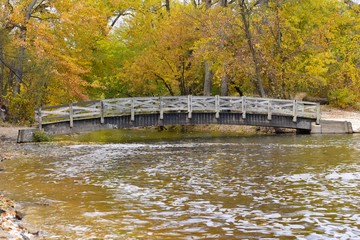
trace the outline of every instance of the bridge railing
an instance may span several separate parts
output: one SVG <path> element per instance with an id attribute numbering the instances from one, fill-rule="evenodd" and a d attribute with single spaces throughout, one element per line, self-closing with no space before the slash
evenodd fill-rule
<path id="1" fill-rule="evenodd" d="M 35 114 L 41 128 L 41 124 L 69 121 L 72 128 L 74 120 L 100 118 L 103 124 L 106 117 L 129 115 L 131 116 L 131 121 L 134 121 L 136 114 L 146 114 L 155 113 L 159 114 L 159 120 L 163 119 L 164 113 L 175 112 L 186 112 L 191 119 L 193 112 L 211 112 L 215 113 L 215 117 L 219 118 L 221 112 L 234 112 L 241 113 L 243 118 L 248 114 L 266 114 L 269 121 L 271 120 L 273 115 L 289 116 L 293 117 L 293 121 L 296 122 L 298 117 L 315 119 L 318 124 L 320 120 L 320 107 L 317 103 L 293 100 L 246 97 L 216 96 L 192 96 L 187 96 L 144 97 L 111 99 L 74 103 L 67 105 L 48 106 L 37 109 Z"/>

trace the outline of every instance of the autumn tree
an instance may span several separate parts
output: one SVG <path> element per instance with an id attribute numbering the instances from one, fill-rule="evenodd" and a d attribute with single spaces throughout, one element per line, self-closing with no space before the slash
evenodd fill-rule
<path id="1" fill-rule="evenodd" d="M 254 71 L 255 75 L 253 79 L 254 82 L 257 90 L 260 96 L 263 97 L 266 95 L 261 74 L 261 66 L 260 59 L 256 50 L 252 31 L 252 24 L 251 26 L 253 15 L 253 10 L 258 7 L 258 5 L 262 2 L 260 1 L 255 1 L 239 0 L 238 2 L 239 8 L 239 12 L 241 17 L 242 23 L 242 27 L 245 34 L 246 41 L 248 45 L 250 52 L 253 64 Z"/>
<path id="2" fill-rule="evenodd" d="M 338 82 L 341 77 L 334 77 L 334 70 L 339 70 L 342 66 L 350 66 L 342 62 L 336 67 L 333 66 L 339 63 L 339 58 L 336 57 L 341 49 L 340 45 L 347 48 L 354 45 L 353 41 L 339 43 L 340 39 L 348 38 L 348 36 L 357 36 L 357 31 L 353 27 L 357 24 L 355 18 L 350 17 L 351 13 L 344 3 L 337 1 L 302 1 L 298 4 L 294 4 L 290 1 L 273 0 L 268 2 L 257 24 L 260 26 L 257 30 L 256 35 L 259 40 L 259 44 L 263 46 L 262 57 L 264 71 L 262 76 L 267 80 L 269 92 L 272 96 L 279 97 L 290 97 L 299 91 L 308 92 L 309 95 L 313 95 L 332 98 L 330 89 L 339 89 L 343 82 L 335 87 L 334 82 Z M 345 33 L 345 31 L 352 28 L 352 33 Z M 351 63 L 353 70 L 357 68 Z M 351 24 L 345 27 L 350 21 Z M 260 36 L 269 36 L 264 38 Z"/>
<path id="3" fill-rule="evenodd" d="M 194 74 L 197 64 L 192 61 L 192 47 L 194 42 L 197 37 L 197 30 L 195 29 L 191 19 L 187 17 L 187 11 L 192 11 L 193 7 L 188 4 L 186 8 L 179 5 L 173 5 L 170 15 L 166 14 L 163 10 L 157 7 L 157 11 L 138 11 L 134 18 L 130 20 L 131 27 L 126 31 L 128 48 L 137 49 L 141 49 L 136 56 L 126 62 L 122 73 L 118 76 L 125 81 L 130 81 L 129 96 L 136 92 L 143 95 L 149 95 L 170 94 L 168 95 L 190 94 L 198 90 L 195 83 L 198 79 L 188 77 Z M 147 86 L 145 89 L 144 84 Z"/>
<path id="4" fill-rule="evenodd" d="M 204 72 L 205 70 L 204 80 L 203 95 L 206 96 L 210 96 L 211 94 L 211 90 L 213 75 L 213 70 L 211 69 L 211 65 L 208 60 L 205 60 L 204 63 Z M 205 4 L 205 9 L 208 10 L 210 9 L 212 5 L 212 1 L 211 0 L 207 0 Z"/>
<path id="5" fill-rule="evenodd" d="M 86 87 L 93 83 L 85 81 L 85 75 L 89 70 L 90 62 L 93 57 L 92 53 L 97 41 L 107 34 L 108 30 L 107 14 L 112 14 L 104 5 L 90 1 L 83 2 L 71 1 L 54 2 L 44 0 L 8 1 L 1 4 L 1 36 L 2 92 L 3 100 L 9 107 L 9 112 L 15 121 L 33 116 L 34 107 L 45 103 L 58 103 L 67 99 L 87 99 Z"/>

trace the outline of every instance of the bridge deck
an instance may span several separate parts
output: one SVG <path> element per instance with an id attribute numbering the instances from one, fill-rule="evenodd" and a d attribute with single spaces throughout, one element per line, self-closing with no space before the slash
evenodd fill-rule
<path id="1" fill-rule="evenodd" d="M 42 127 L 46 131 L 55 132 L 56 127 L 79 128 L 79 125 L 88 125 L 91 121 L 91 127 L 94 131 L 98 128 L 110 127 L 119 128 L 154 126 L 173 124 L 187 125 L 192 124 L 227 124 L 268 126 L 303 129 L 310 129 L 311 122 L 320 123 L 320 106 L 316 103 L 292 100 L 244 97 L 200 96 L 168 96 L 166 97 L 122 98 L 74 103 L 67 105 L 47 106 L 36 110 L 36 118 L 38 119 L 40 130 Z"/>

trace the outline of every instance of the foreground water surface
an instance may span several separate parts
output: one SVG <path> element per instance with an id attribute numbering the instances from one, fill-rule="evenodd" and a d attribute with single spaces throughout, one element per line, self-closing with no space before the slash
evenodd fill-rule
<path id="1" fill-rule="evenodd" d="M 244 136 L 230 137 L 171 133 L 165 138 L 146 138 L 146 132 L 131 133 L 120 131 L 81 136 L 71 141 L 43 144 L 26 144 L 15 147 L 19 153 L 19 158 L 0 163 L 0 191 L 19 202 L 26 214 L 25 221 L 34 229 L 41 230 L 46 239 L 260 239 L 360 239 L 360 135 L 301 136 L 297 135 L 267 136 Z M 124 137 L 133 140 L 124 143 Z"/>

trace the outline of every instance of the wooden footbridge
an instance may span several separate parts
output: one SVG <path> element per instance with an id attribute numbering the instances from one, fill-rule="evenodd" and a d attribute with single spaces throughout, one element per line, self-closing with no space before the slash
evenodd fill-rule
<path id="1" fill-rule="evenodd" d="M 273 99 L 264 98 L 244 97 L 212 96 L 165 96 L 161 97 L 144 97 L 109 99 L 74 103 L 67 105 L 48 106 L 36 109 L 36 119 L 38 120 L 39 128 L 50 134 L 64 134 L 93 131 L 103 129 L 114 129 L 155 126 L 176 125 L 223 124 L 226 125 L 243 125 L 264 126 L 284 128 L 290 128 L 307 131 L 311 131 L 311 124 L 319 124 L 320 120 L 320 107 L 317 103 L 293 100 Z"/>

